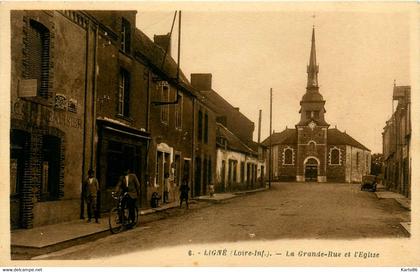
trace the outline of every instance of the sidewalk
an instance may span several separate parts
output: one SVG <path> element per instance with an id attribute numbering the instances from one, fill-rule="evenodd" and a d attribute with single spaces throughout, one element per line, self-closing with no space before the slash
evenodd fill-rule
<path id="1" fill-rule="evenodd" d="M 44 254 L 75 245 L 89 241 L 95 240 L 111 234 L 109 230 L 108 217 L 105 212 L 99 220 L 99 224 L 92 222 L 87 224 L 86 220 L 79 219 L 57 224 L 48 225 L 37 227 L 30 229 L 23 229 L 13 230 L 11 233 L 11 253 L 24 256 L 34 256 Z M 173 203 L 165 204 L 157 208 L 153 208 L 142 210 L 140 210 L 140 216 L 139 220 L 141 223 L 143 216 L 173 208 L 178 206 L 178 202 L 171 202 Z"/>
<path id="2" fill-rule="evenodd" d="M 379 184 L 378 183 L 377 190 L 375 193 L 379 200 L 380 199 L 393 199 L 397 202 L 404 208 L 410 211 L 411 211 L 411 199 L 408 198 L 403 195 L 394 192 L 388 191 L 386 191 L 386 189 L 383 185 Z M 400 222 L 401 226 L 411 235 L 411 222 Z"/>
<path id="3" fill-rule="evenodd" d="M 20 229 L 11 231 L 11 251 L 12 255 L 25 259 L 35 256 L 49 253 L 61 249 L 69 247 L 89 241 L 93 241 L 106 236 L 111 235 L 108 224 L 108 218 L 105 212 L 99 220 L 99 224 L 93 222 L 88 224 L 85 220 L 79 219 L 67 222 L 56 224 L 43 226 L 30 229 Z M 234 193 L 224 193 L 216 194 L 212 197 L 208 196 L 203 196 L 190 200 L 191 205 L 197 201 L 205 201 L 213 203 L 219 203 L 223 201 L 237 197 L 242 194 L 250 194 L 268 189 L 266 188 L 259 189 Z M 142 217 L 155 213 L 178 207 L 178 202 L 161 205 L 160 207 L 140 210 L 140 216 L 139 221 L 142 222 Z"/>

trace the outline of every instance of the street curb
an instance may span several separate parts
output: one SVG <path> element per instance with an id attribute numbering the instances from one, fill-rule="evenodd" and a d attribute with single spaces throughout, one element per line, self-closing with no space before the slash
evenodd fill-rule
<path id="1" fill-rule="evenodd" d="M 267 187 L 263 188 L 261 188 L 253 190 L 247 191 L 243 191 L 235 192 L 232 194 L 239 195 L 243 195 L 256 193 L 265 191 L 271 189 Z"/>
<path id="2" fill-rule="evenodd" d="M 38 247 L 19 245 L 11 245 L 11 255 L 28 255 L 32 258 L 38 256 L 44 255 L 59 250 L 64 249 L 84 243 L 94 241 L 108 236 L 113 235 L 108 228 L 104 230 L 70 239 L 65 241 L 59 242 L 55 244 Z M 143 217 L 143 216 L 154 213 L 162 212 L 168 209 L 172 209 L 177 207 L 177 205 L 169 206 L 170 207 L 152 209 L 146 211 L 146 213 L 142 213 L 140 212 L 139 216 Z M 108 220 L 106 216 L 101 218 L 104 219 Z M 146 222 L 152 222 L 156 220 L 151 220 Z M 17 260 L 20 258 L 12 258 Z M 140 225 L 142 221 L 140 218 Z"/>
<path id="3" fill-rule="evenodd" d="M 112 234 L 109 229 L 106 229 L 98 232 L 82 236 L 77 237 L 66 241 L 60 242 L 55 244 L 42 247 L 36 247 L 17 245 L 11 245 L 11 255 L 16 254 L 25 254 L 30 255 L 30 258 L 37 256 L 46 254 L 73 246 L 86 242 L 94 241 Z"/>

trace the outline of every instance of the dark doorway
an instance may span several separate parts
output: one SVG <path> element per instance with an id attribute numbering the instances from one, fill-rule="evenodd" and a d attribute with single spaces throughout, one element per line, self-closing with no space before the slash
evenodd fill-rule
<path id="1" fill-rule="evenodd" d="M 100 186 L 101 190 L 98 196 L 98 209 L 102 211 L 107 211 L 115 204 L 111 196 L 111 192 L 114 191 L 117 184 L 125 169 L 129 168 L 136 174 L 140 181 L 142 181 L 140 174 L 142 159 L 142 147 L 137 145 L 121 142 L 117 140 L 104 141 L 104 149 L 100 160 L 98 172 L 103 173 L 99 177 Z"/>
<path id="2" fill-rule="evenodd" d="M 194 196 L 199 196 L 201 193 L 201 159 L 197 157 L 195 161 L 195 175 L 194 180 L 195 178 L 194 187 Z"/>
<path id="3" fill-rule="evenodd" d="M 305 180 L 308 181 L 317 181 L 318 171 L 318 163 L 315 159 L 311 158 L 312 159 L 309 159 L 305 165 Z"/>
<path id="4" fill-rule="evenodd" d="M 125 168 L 130 168 L 134 173 L 139 174 L 140 157 L 141 151 L 139 146 L 123 143 L 115 141 L 108 141 L 107 158 L 107 174 L 106 181 L 107 187 L 115 187 L 118 181 L 120 176 L 123 175 Z"/>

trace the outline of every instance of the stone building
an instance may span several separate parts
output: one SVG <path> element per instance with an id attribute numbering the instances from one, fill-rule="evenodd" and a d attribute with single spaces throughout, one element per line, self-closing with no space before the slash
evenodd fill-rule
<path id="1" fill-rule="evenodd" d="M 136 11 L 89 11 L 85 13 L 95 26 L 95 46 L 92 53 L 95 58 L 96 67 L 94 81 L 94 90 L 95 101 L 92 105 L 94 112 L 95 119 L 93 151 L 94 155 L 91 164 L 96 171 L 100 186 L 99 206 L 101 211 L 109 210 L 114 204 L 111 194 L 125 168 L 129 168 L 143 181 L 146 176 L 146 157 L 150 139 L 150 130 L 148 126 L 148 79 L 149 67 L 143 62 L 135 58 L 135 53 L 140 49 L 135 38 L 136 29 L 135 25 Z M 146 184 L 141 182 L 142 190 L 141 202 L 146 204 L 147 196 Z"/>
<path id="2" fill-rule="evenodd" d="M 215 118 L 213 114 L 197 95 L 198 93 L 191 85 L 188 80 L 172 58 L 170 50 L 170 35 L 155 35 L 154 42 L 137 29 L 136 40 L 140 47 L 136 57 L 145 61 L 149 64 L 150 68 L 149 80 L 150 84 L 149 103 L 149 125 L 152 138 L 149 148 L 148 159 L 148 198 L 154 191 L 163 196 L 164 185 L 163 180 L 166 172 L 174 182 L 171 191 L 169 201 L 176 201 L 179 196 L 179 186 L 183 180 L 189 183 L 191 197 L 205 194 L 214 168 L 215 136 L 214 137 Z M 172 104 L 159 104 L 166 101 Z M 179 73 L 179 80 L 176 78 Z"/>
<path id="3" fill-rule="evenodd" d="M 93 141 L 92 126 L 92 95 L 93 57 L 94 31 L 88 19 L 82 13 L 70 11 L 11 11 L 11 99 L 10 162 L 10 190 L 11 228 L 28 228 L 78 218 L 80 204 L 81 182 L 92 158 L 91 142 Z"/>
<path id="4" fill-rule="evenodd" d="M 192 197 L 207 194 L 209 185 L 215 183 L 217 158 L 216 151 L 217 118 L 229 120 L 228 127 L 243 141 L 252 143 L 253 123 L 214 92 L 215 102 L 205 96 L 206 88 L 190 83 L 171 56 L 170 47 L 170 35 L 156 35 L 153 42 L 136 27 L 136 11 L 15 11 L 11 11 L 12 38 L 11 97 L 10 186 L 11 228 L 25 228 L 82 218 L 85 213 L 81 184 L 86 178 L 89 169 L 95 169 L 100 185 L 98 204 L 102 212 L 107 211 L 115 204 L 111 196 L 119 177 L 127 167 L 133 170 L 141 182 L 141 208 L 147 208 L 150 203 L 151 194 L 156 192 L 163 196 L 164 187 L 163 174 L 168 173 L 174 181 L 169 200 L 176 201 L 178 197 L 178 186 L 183 180 L 189 183 Z M 219 110 L 228 111 L 228 115 L 221 115 Z"/>
<path id="5" fill-rule="evenodd" d="M 370 150 L 368 149 L 345 132 L 341 132 L 337 128 L 331 129 L 325 119 L 325 101 L 319 91 L 318 80 L 318 72 L 319 68 L 316 61 L 315 34 L 315 30 L 313 29 L 309 64 L 307 68 L 308 77 L 307 82 L 306 92 L 303 96 L 300 103 L 300 120 L 293 130 L 287 128 L 283 131 L 271 135 L 272 158 L 273 162 L 272 173 L 274 179 L 281 180 L 312 181 L 324 182 L 328 181 L 339 182 L 360 182 L 363 175 L 370 173 L 370 161 L 371 159 Z M 270 137 L 262 142 L 269 147 L 270 144 Z"/>
<path id="6" fill-rule="evenodd" d="M 212 135 L 216 141 L 215 150 L 216 150 L 214 174 L 212 182 L 215 187 L 216 192 L 233 191 L 256 188 L 264 186 L 265 164 L 265 156 L 262 155 L 265 149 L 264 146 L 253 141 L 254 123 L 239 111 L 239 108 L 234 107 L 215 91 L 212 88 L 212 75 L 207 73 L 191 74 L 191 85 L 200 92 L 201 97 L 205 102 L 216 118 L 216 127 L 214 129 L 215 135 Z"/>
<path id="7" fill-rule="evenodd" d="M 387 188 L 387 189 L 404 195 L 407 197 L 411 197 L 411 121 L 411 86 L 398 86 L 394 85 L 393 94 L 393 101 L 398 101 L 397 106 L 390 119 L 387 121 L 382 134 L 383 142 L 383 160 L 384 184 Z"/>

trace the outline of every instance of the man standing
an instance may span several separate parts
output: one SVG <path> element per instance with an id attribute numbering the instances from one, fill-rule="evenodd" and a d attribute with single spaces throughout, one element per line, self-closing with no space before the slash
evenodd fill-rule
<path id="1" fill-rule="evenodd" d="M 187 178 L 184 178 L 179 190 L 180 190 L 180 208 L 182 208 L 182 204 L 184 200 L 186 202 L 187 210 L 188 208 L 188 193 L 190 189 L 188 185 L 188 181 Z"/>
<path id="2" fill-rule="evenodd" d="M 98 221 L 99 213 L 97 209 L 97 196 L 99 189 L 99 184 L 98 180 L 94 177 L 94 171 L 93 169 L 89 169 L 88 174 L 88 178 L 85 180 L 84 185 L 84 191 L 85 195 L 84 196 L 87 204 L 88 220 L 87 222 L 91 222 L 92 217 L 92 213 L 94 214 L 95 220 L 96 223 L 100 223 Z"/>
<path id="3" fill-rule="evenodd" d="M 128 193 L 124 197 L 122 203 L 122 207 L 128 207 L 129 211 L 129 219 L 132 223 L 136 221 L 135 214 L 135 210 L 136 202 L 140 194 L 140 185 L 139 181 L 137 177 L 134 173 L 131 173 L 131 169 L 124 170 L 124 175 L 120 177 L 119 181 L 115 189 L 116 193 Z"/>

